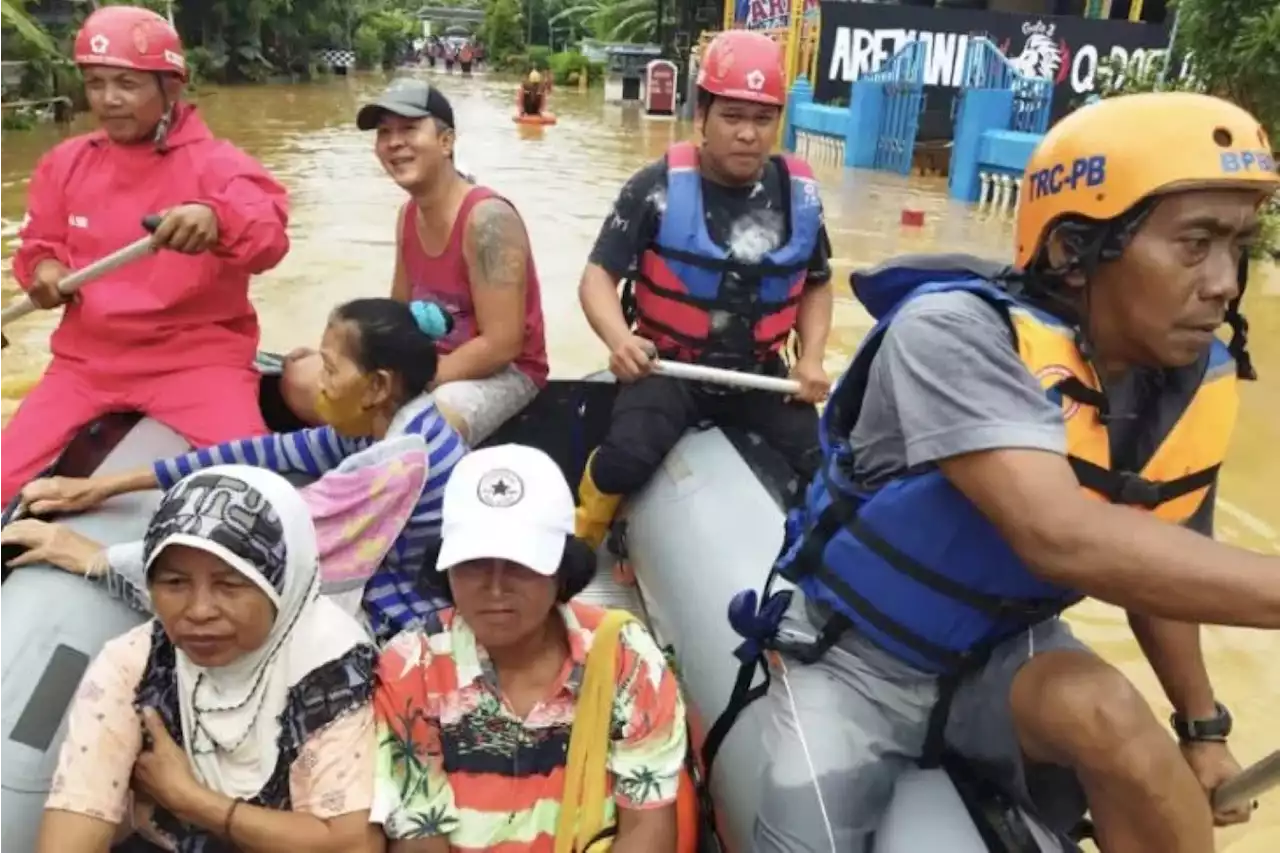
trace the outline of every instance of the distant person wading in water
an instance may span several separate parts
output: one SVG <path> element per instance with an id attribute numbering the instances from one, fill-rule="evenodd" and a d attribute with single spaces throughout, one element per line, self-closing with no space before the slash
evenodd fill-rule
<path id="1" fill-rule="evenodd" d="M 546 91 L 543 85 L 542 75 L 536 70 L 531 70 L 518 91 L 518 107 L 521 115 L 538 116 L 544 111 L 546 99 Z"/>

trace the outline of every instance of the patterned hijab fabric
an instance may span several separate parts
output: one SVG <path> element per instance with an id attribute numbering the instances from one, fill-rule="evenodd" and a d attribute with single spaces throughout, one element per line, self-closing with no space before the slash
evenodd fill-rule
<path id="1" fill-rule="evenodd" d="M 173 544 L 183 544 L 213 553 L 259 585 L 278 604 L 283 593 L 288 563 L 284 525 L 278 510 L 255 485 L 254 481 L 275 491 L 286 507 L 291 504 L 305 513 L 306 508 L 299 495 L 288 501 L 286 491 L 293 492 L 292 486 L 277 475 L 248 466 L 216 466 L 185 478 L 166 494 L 149 524 L 144 540 L 144 561 L 148 569 L 164 548 Z M 314 556 L 316 549 L 314 544 L 308 549 L 302 525 L 295 520 L 295 547 Z M 310 567 L 310 579 L 303 555 L 295 564 L 297 580 L 308 583 L 315 575 L 315 566 Z M 316 533 L 312 527 L 309 538 L 314 542 Z"/>
<path id="2" fill-rule="evenodd" d="M 209 552 L 253 582 L 275 606 L 275 618 L 264 644 L 229 665 L 214 668 L 200 667 L 172 644 L 157 621 L 151 654 L 137 695 L 138 704 L 157 707 L 171 734 L 186 750 L 198 779 L 206 786 L 230 796 L 280 808 L 288 808 L 288 769 L 308 735 L 369 700 L 374 652 L 358 622 L 320 595 L 319 547 L 308 507 L 301 495 L 280 475 L 247 466 L 214 466 L 183 479 L 166 494 L 146 534 L 143 554 L 149 577 L 155 560 L 170 546 L 180 545 Z M 216 839 L 188 828 L 172 827 L 180 850 L 217 850 Z"/>

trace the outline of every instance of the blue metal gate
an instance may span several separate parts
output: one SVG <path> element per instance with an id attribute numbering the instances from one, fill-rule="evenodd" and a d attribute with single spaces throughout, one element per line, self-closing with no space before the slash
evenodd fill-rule
<path id="1" fill-rule="evenodd" d="M 879 70 L 868 76 L 868 80 L 880 84 L 884 95 L 884 101 L 875 153 L 874 168 L 896 172 L 905 175 L 910 173 L 920 115 L 924 102 L 923 88 L 926 53 L 926 43 L 914 41 L 904 46 Z"/>
<path id="2" fill-rule="evenodd" d="M 986 38 L 969 39 L 965 60 L 965 71 L 962 86 L 966 89 L 1012 89 L 1014 104 L 1009 130 L 1031 133 L 1043 133 L 1047 130 L 1051 110 L 1054 84 L 1052 80 L 1028 76 L 1015 67 L 993 42 Z"/>

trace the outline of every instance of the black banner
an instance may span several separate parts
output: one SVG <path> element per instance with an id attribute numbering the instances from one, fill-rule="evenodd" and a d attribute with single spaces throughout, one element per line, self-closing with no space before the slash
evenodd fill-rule
<path id="1" fill-rule="evenodd" d="M 952 102 L 963 81 L 966 48 L 970 38 L 986 37 L 999 46 L 1015 67 L 1028 76 L 1053 79 L 1055 86 L 1052 116 L 1054 120 L 1079 104 L 1094 88 L 1098 66 L 1113 56 L 1122 61 L 1151 61 L 1163 55 L 1170 39 L 1167 26 L 1074 17 L 846 2 L 842 0 L 822 0 L 815 101 L 826 103 L 848 103 L 851 82 L 877 69 L 910 41 L 923 41 L 928 45 L 925 72 L 925 107 L 920 122 L 919 140 L 950 139 L 952 131 Z"/>

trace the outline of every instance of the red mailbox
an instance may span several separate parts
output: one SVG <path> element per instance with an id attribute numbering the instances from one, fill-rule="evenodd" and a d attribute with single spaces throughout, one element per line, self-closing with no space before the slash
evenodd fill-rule
<path id="1" fill-rule="evenodd" d="M 670 61 L 658 59 L 647 63 L 645 78 L 645 105 L 646 113 L 652 115 L 673 115 L 675 110 L 677 66 Z"/>

